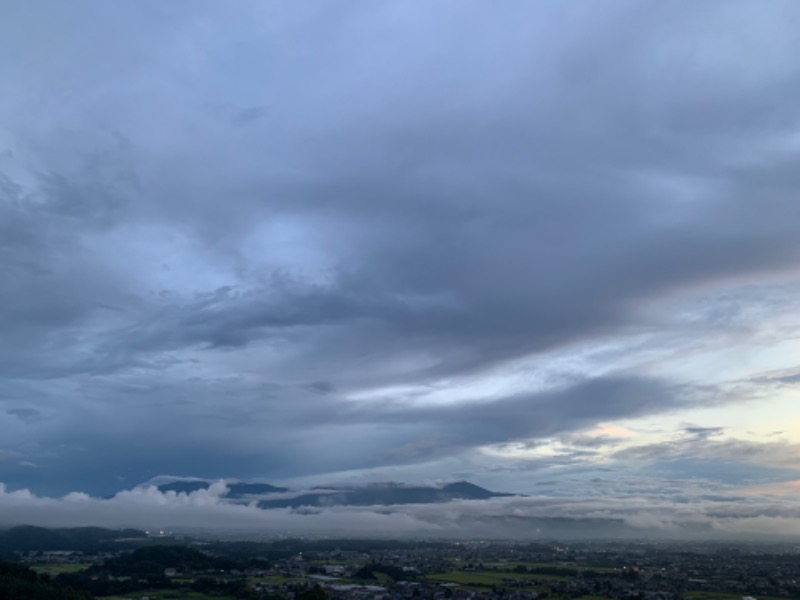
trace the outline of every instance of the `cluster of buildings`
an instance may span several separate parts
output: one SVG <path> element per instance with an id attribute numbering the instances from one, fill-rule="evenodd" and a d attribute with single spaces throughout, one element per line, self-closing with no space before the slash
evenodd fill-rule
<path id="1" fill-rule="evenodd" d="M 614 598 L 622 600 L 688 600 L 694 596 L 703 598 L 707 592 L 726 592 L 731 599 L 768 597 L 800 598 L 800 549 L 763 547 L 744 550 L 711 545 L 688 548 L 680 545 L 621 543 L 586 543 L 575 548 L 515 545 L 499 543 L 468 543 L 409 549 L 407 545 L 397 550 L 374 550 L 367 553 L 313 552 L 276 563 L 258 589 L 293 599 L 309 589 L 320 588 L 333 600 L 412 600 L 416 599 L 491 600 L 535 600 L 541 598 Z M 351 579 L 367 564 L 388 565 L 409 577 L 381 578 L 373 584 L 358 584 Z M 481 574 L 490 576 L 481 582 Z"/>
<path id="2" fill-rule="evenodd" d="M 246 580 L 252 591 L 259 595 L 298 600 L 308 600 L 310 592 L 323 593 L 330 600 L 525 600 L 580 598 L 632 600 L 683 600 L 706 598 L 710 592 L 725 592 L 730 599 L 800 598 L 800 547 L 725 547 L 717 545 L 693 545 L 622 542 L 588 542 L 572 547 L 542 544 L 523 545 L 497 542 L 479 542 L 417 545 L 398 542 L 397 548 L 387 548 L 386 544 L 360 551 L 346 550 L 320 551 L 309 543 L 309 550 L 281 560 L 273 560 L 264 568 L 216 573 L 224 581 Z M 100 563 L 111 555 L 82 555 L 70 552 L 40 552 L 27 557 L 28 563 L 39 564 L 71 562 Z M 181 573 L 169 567 L 163 574 L 171 579 Z"/>

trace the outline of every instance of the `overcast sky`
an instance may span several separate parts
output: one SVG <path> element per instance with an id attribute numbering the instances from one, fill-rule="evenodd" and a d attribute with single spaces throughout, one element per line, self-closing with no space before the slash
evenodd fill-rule
<path id="1" fill-rule="evenodd" d="M 382 481 L 430 482 L 466 479 L 496 490 L 575 498 L 652 492 L 665 502 L 692 494 L 745 498 L 753 511 L 800 487 L 800 2 L 788 1 L 553 1 L 391 0 L 58 2 L 13 0 L 0 5 L 0 479 L 0 503 L 82 492 L 102 497 L 164 474 L 266 481 L 282 485 Z"/>

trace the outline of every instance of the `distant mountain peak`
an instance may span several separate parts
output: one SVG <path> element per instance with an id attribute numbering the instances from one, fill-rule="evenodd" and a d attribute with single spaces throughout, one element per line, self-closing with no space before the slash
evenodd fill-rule
<path id="1" fill-rule="evenodd" d="M 514 494 L 494 492 L 467 481 L 462 480 L 436 485 L 413 484 L 394 482 L 380 482 L 358 485 L 320 486 L 304 489 L 294 490 L 265 483 L 226 480 L 228 491 L 225 498 L 232 501 L 250 501 L 257 499 L 261 508 L 285 508 L 347 506 L 381 506 L 443 503 L 458 500 L 487 500 L 492 498 L 513 496 Z M 150 481 L 162 492 L 191 493 L 208 489 L 214 481 L 192 477 L 159 477 Z"/>
<path id="2" fill-rule="evenodd" d="M 261 495 L 287 492 L 288 488 L 280 487 L 265 483 L 253 482 L 225 481 L 228 489 L 227 497 L 234 499 L 252 495 Z M 178 479 L 180 478 L 173 478 L 169 481 L 155 485 L 162 492 L 190 493 L 207 489 L 214 483 L 213 481 L 194 478 Z"/>
<path id="3" fill-rule="evenodd" d="M 305 506 L 365 506 L 444 503 L 456 500 L 486 500 L 491 498 L 513 496 L 509 494 L 493 492 L 466 481 L 459 481 L 437 486 L 388 483 L 322 489 L 316 488 L 294 496 L 270 499 L 266 499 L 258 504 L 263 508 L 297 508 Z"/>

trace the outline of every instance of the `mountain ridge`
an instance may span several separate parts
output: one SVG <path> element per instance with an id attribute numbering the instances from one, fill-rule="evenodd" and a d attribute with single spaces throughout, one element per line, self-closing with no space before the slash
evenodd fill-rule
<path id="1" fill-rule="evenodd" d="M 309 507 L 395 505 L 412 504 L 436 504 L 459 500 L 487 500 L 492 498 L 521 496 L 517 494 L 492 491 L 467 481 L 461 480 L 438 485 L 407 484 L 394 482 L 374 483 L 363 485 L 316 486 L 305 489 L 293 489 L 269 484 L 238 481 L 226 482 L 227 490 L 225 498 L 234 501 L 256 501 L 260 509 Z M 183 478 L 173 477 L 170 481 L 154 484 L 162 492 L 191 493 L 210 488 L 214 481 L 196 478 Z"/>

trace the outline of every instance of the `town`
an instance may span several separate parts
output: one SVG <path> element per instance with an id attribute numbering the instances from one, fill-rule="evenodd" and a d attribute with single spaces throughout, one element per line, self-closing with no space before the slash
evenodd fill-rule
<path id="1" fill-rule="evenodd" d="M 441 599 L 468 600 L 534 600 L 542 598 L 673 600 L 703 600 L 800 598 L 800 546 L 789 544 L 681 543 L 677 541 L 637 541 L 571 542 L 567 546 L 554 541 L 527 543 L 483 540 L 458 542 L 366 540 L 292 539 L 261 541 L 223 541 L 163 534 L 110 538 L 73 550 L 37 548 L 18 549 L 4 555 L 61 585 L 81 591 L 88 597 L 114 599 L 213 599 L 360 600 Z"/>

